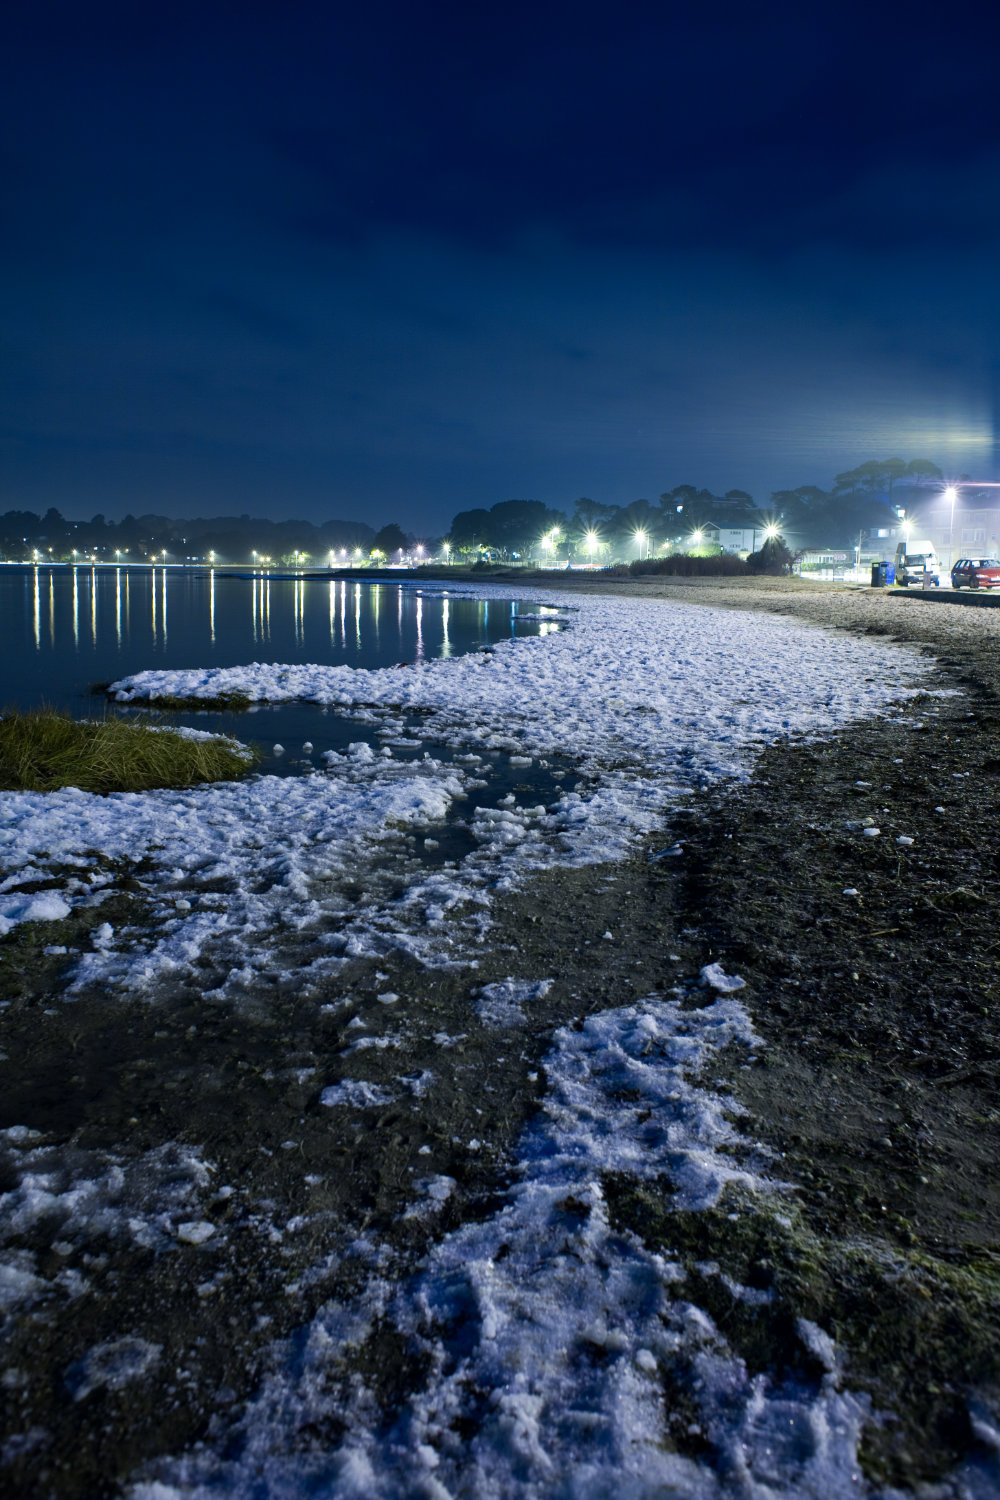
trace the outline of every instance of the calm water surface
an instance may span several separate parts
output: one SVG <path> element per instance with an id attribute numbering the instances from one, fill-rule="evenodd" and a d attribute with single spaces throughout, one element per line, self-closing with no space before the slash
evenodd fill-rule
<path id="1" fill-rule="evenodd" d="M 303 577 L 293 578 L 190 572 L 174 568 L 7 567 L 0 568 L 0 704 L 26 708 L 46 703 L 79 716 L 103 711 L 104 695 L 92 688 L 146 668 L 220 667 L 262 662 L 342 664 L 371 669 L 462 654 L 513 636 L 545 634 L 559 628 L 554 612 L 524 601 L 486 601 L 448 592 L 445 587 Z M 292 770 L 303 741 L 312 741 L 317 755 L 371 735 L 362 726 L 311 705 L 290 705 L 238 714 L 171 714 L 171 721 L 254 739 L 266 753 L 265 770 Z M 285 745 L 286 754 L 275 757 L 269 753 L 275 741 Z"/>

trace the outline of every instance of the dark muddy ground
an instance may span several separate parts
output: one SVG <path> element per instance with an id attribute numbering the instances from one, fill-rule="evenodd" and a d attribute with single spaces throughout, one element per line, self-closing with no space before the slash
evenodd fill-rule
<path id="1" fill-rule="evenodd" d="M 545 1085 L 542 1063 L 554 1026 L 690 978 L 713 959 L 747 978 L 746 1003 L 766 1044 L 751 1067 L 743 1053 L 713 1064 L 747 1109 L 741 1130 L 770 1151 L 779 1208 L 749 1196 L 699 1215 L 674 1212 L 669 1189 L 609 1179 L 606 1191 L 619 1223 L 686 1260 L 695 1296 L 750 1367 L 810 1375 L 795 1320 L 810 1317 L 839 1341 L 848 1385 L 870 1392 L 876 1413 L 865 1437 L 864 1466 L 872 1478 L 908 1485 L 944 1474 L 977 1446 L 976 1402 L 996 1414 L 1000 1385 L 1000 1191 L 994 1170 L 1000 1142 L 995 843 L 1000 786 L 996 644 L 979 611 L 921 610 L 919 604 L 775 587 L 658 587 L 668 597 L 803 613 L 825 623 L 923 641 L 944 664 L 928 687 L 952 692 L 818 742 L 767 750 L 749 784 L 702 797 L 658 840 L 625 864 L 548 875 L 499 905 L 494 935 L 473 968 L 430 974 L 401 959 L 357 963 L 322 989 L 289 981 L 236 1002 L 208 1003 L 196 985 L 179 985 L 150 1004 L 101 994 L 61 1001 L 62 960 L 44 947 L 80 941 L 81 923 L 143 921 L 138 891 L 63 923 L 16 929 L 0 946 L 3 1023 L 0 1125 L 36 1129 L 59 1186 L 103 1180 L 121 1215 L 82 1229 L 55 1218 L 12 1239 L 53 1287 L 45 1302 L 9 1327 L 2 1379 L 5 1493 L 29 1496 L 113 1496 L 144 1461 L 203 1442 L 222 1443 L 230 1413 L 266 1373 L 269 1351 L 331 1297 L 348 1297 L 365 1273 L 352 1248 L 363 1233 L 387 1244 L 396 1276 L 417 1264 L 431 1239 L 496 1203 L 515 1142 Z M 510 974 L 557 981 L 523 1028 L 501 1040 L 476 1018 L 473 990 Z M 413 1080 L 404 1100 L 339 1118 L 319 1102 L 323 1086 L 355 1076 Z M 388 1325 L 360 1358 L 388 1411 L 420 1373 Z M 96 1373 L 84 1352 L 123 1339 L 160 1351 L 142 1383 L 116 1384 L 113 1347 Z M 418 1180 L 434 1173 L 455 1179 L 453 1195 L 428 1217 L 404 1217 Z M 691 1370 L 671 1375 L 677 1447 L 697 1452 L 705 1440 L 688 1430 Z M 775 1290 L 772 1302 L 754 1309 L 725 1290 L 733 1282 Z M 137 1237 L 120 1229 L 153 1198 L 167 1209 Z M 211 1222 L 216 1233 L 200 1244 L 177 1237 L 179 1221 Z M 300 1434 L 302 1444 L 336 1441 L 334 1430 Z M 649 858 L 676 837 L 681 855 Z M 377 1046 L 403 1029 L 405 1048 Z M 22 1142 L 8 1148 L 12 1184 Z"/>

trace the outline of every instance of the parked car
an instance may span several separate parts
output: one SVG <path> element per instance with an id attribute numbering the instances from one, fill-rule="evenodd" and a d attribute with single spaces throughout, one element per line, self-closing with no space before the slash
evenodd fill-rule
<path id="1" fill-rule="evenodd" d="M 1000 587 L 1000 560 L 991 558 L 962 558 L 955 563 L 951 570 L 952 587 L 956 589 L 967 587 L 972 589 Z"/>
<path id="2" fill-rule="evenodd" d="M 923 585 L 928 583 L 936 587 L 941 584 L 940 566 L 932 543 L 928 540 L 911 540 L 906 544 L 900 543 L 897 547 L 895 557 L 895 584 L 905 587 L 911 584 Z"/>

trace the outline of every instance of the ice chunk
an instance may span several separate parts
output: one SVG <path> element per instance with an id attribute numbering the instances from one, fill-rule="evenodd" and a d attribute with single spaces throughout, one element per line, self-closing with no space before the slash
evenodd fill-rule
<path id="1" fill-rule="evenodd" d="M 702 984 L 722 994 L 733 993 L 742 989 L 746 986 L 746 982 L 741 976 L 727 975 L 723 970 L 721 964 L 715 962 L 702 967 L 700 974 Z"/>

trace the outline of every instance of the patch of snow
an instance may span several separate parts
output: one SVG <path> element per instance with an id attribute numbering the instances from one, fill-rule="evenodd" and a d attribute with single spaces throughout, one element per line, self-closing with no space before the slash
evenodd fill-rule
<path id="1" fill-rule="evenodd" d="M 384 1088 L 364 1080 L 355 1080 L 351 1079 L 326 1088 L 320 1094 L 320 1104 L 329 1107 L 336 1107 L 346 1105 L 356 1108 L 361 1108 L 390 1103 L 393 1096 Z"/>
<path id="2" fill-rule="evenodd" d="M 52 890 L 23 895 L 13 891 L 0 896 L 0 936 L 5 935 L 17 924 L 27 921 L 46 921 L 61 920 L 70 914 L 71 908 L 60 893 Z"/>
<path id="3" fill-rule="evenodd" d="M 501 1028 L 524 1025 L 525 1021 L 524 1007 L 546 996 L 555 982 L 551 979 L 535 982 L 525 982 L 509 978 L 501 981 L 485 985 L 479 989 L 475 1007 L 480 1020 L 487 1026 Z"/>
<path id="4" fill-rule="evenodd" d="M 548 1497 L 617 1494 L 643 1500 L 669 1493 L 705 1500 L 736 1494 L 776 1500 L 843 1500 L 866 1493 L 856 1449 L 868 1405 L 831 1383 L 785 1384 L 749 1374 L 708 1315 L 685 1296 L 685 1267 L 612 1225 L 602 1186 L 603 1173 L 625 1171 L 639 1180 L 670 1176 L 681 1208 L 695 1209 L 714 1203 L 726 1182 L 764 1186 L 751 1163 L 732 1154 L 741 1143 L 731 1122 L 733 1101 L 690 1083 L 719 1047 L 755 1044 L 746 1014 L 737 1001 L 721 997 L 699 1011 L 653 996 L 557 1032 L 545 1065 L 550 1087 L 537 1121 L 524 1133 L 516 1178 L 494 1215 L 446 1234 L 429 1252 L 416 1278 L 393 1286 L 382 1264 L 355 1305 L 325 1307 L 315 1316 L 293 1358 L 277 1366 L 216 1451 L 194 1452 L 147 1467 L 157 1481 L 192 1499 L 256 1493 L 290 1498 L 325 1492 L 349 1500 L 382 1496 Z M 344 1358 L 384 1321 L 397 1329 L 420 1359 L 423 1372 L 395 1410 L 384 1411 Z M 656 1373 L 661 1364 L 682 1382 L 707 1450 L 704 1459 L 679 1456 L 670 1435 L 671 1411 Z M 410 1217 L 424 1217 L 455 1193 L 454 1180 L 434 1176 L 419 1183 Z M 822 1362 L 833 1346 L 811 1324 L 799 1334 Z M 339 1444 L 301 1442 L 309 1425 L 346 1432 Z"/>
<path id="5" fill-rule="evenodd" d="M 701 981 L 703 985 L 723 994 L 733 993 L 745 988 L 746 982 L 741 976 L 727 975 L 723 970 L 721 964 L 715 962 L 702 967 L 700 974 Z"/>
<path id="6" fill-rule="evenodd" d="M 70 1367 L 66 1379 L 75 1401 L 80 1401 L 97 1388 L 119 1390 L 144 1376 L 156 1367 L 162 1355 L 162 1347 L 138 1337 L 123 1337 L 94 1346 L 78 1364 Z"/>

